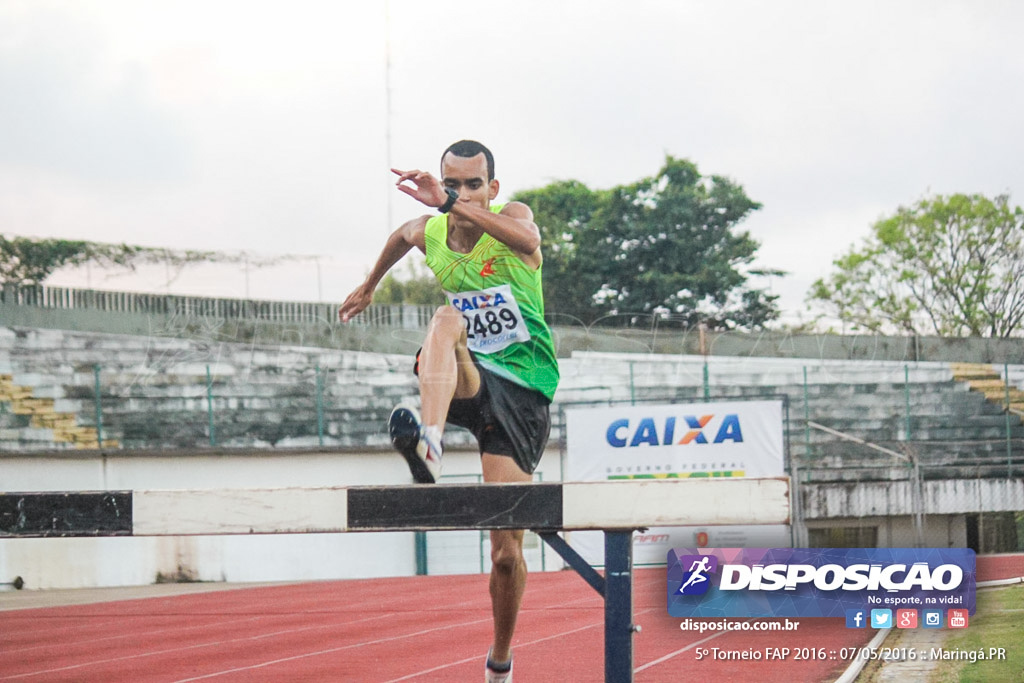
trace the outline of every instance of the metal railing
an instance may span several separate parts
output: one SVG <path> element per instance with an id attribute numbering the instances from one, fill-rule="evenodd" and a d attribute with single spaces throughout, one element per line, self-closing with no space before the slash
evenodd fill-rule
<path id="1" fill-rule="evenodd" d="M 334 323 L 337 319 L 337 304 L 322 303 L 223 298 L 84 289 L 38 285 L 4 284 L 0 290 L 0 304 L 67 310 L 90 310 L 115 313 L 152 314 L 178 317 L 208 317 L 226 320 L 267 321 L 290 323 Z M 431 305 L 382 304 L 371 306 L 352 320 L 354 324 L 372 326 L 391 326 L 420 329 L 425 328 L 436 307 Z"/>

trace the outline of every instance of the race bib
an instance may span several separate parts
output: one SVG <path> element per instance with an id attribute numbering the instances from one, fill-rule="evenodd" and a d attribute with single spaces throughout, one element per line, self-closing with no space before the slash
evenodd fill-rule
<path id="1" fill-rule="evenodd" d="M 474 352 L 485 354 L 497 352 L 514 343 L 529 341 L 531 337 L 517 302 L 508 283 L 483 290 L 457 293 L 445 292 L 451 305 L 462 313 L 466 326 L 468 346 Z"/>

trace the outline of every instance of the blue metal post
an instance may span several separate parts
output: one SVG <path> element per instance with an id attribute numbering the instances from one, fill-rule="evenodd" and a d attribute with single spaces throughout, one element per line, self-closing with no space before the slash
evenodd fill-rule
<path id="1" fill-rule="evenodd" d="M 426 532 L 419 531 L 414 534 L 416 569 L 416 575 L 428 575 L 427 544 Z"/>
<path id="2" fill-rule="evenodd" d="M 605 599 L 605 683 L 633 683 L 633 649 L 632 634 L 641 630 L 632 621 L 632 530 L 605 530 L 605 577 L 601 575 L 553 530 L 537 530 L 537 534 L 571 566 L 592 587 Z"/>
<path id="3" fill-rule="evenodd" d="M 633 681 L 633 656 L 632 639 L 635 628 L 632 621 L 632 530 L 605 530 L 605 537 L 605 678 L 606 683 L 629 683 Z"/>

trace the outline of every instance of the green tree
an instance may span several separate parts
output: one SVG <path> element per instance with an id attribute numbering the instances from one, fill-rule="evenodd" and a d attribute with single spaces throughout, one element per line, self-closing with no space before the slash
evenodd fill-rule
<path id="1" fill-rule="evenodd" d="M 37 239 L 15 236 L 10 238 L 0 235 L 0 284 L 42 284 L 48 277 L 61 268 L 92 264 L 102 268 L 113 269 L 120 268 L 132 270 L 142 264 L 161 264 L 179 273 L 187 265 L 201 263 L 244 263 L 248 267 L 266 267 L 290 260 L 309 259 L 308 257 L 286 255 L 261 258 L 243 252 L 233 253 L 157 248 L 74 240 L 52 239 Z"/>
<path id="2" fill-rule="evenodd" d="M 373 301 L 377 304 L 402 304 L 441 305 L 445 303 L 445 297 L 442 290 L 433 273 L 425 271 L 425 267 L 419 266 L 410 259 L 407 263 L 406 275 L 401 278 L 395 276 L 393 272 L 389 272 L 381 281 L 374 293 Z"/>
<path id="3" fill-rule="evenodd" d="M 689 326 L 704 323 L 713 329 L 758 328 L 778 317 L 775 297 L 748 286 L 748 276 L 762 272 L 750 269 L 759 245 L 747 232 L 738 232 L 735 227 L 760 205 L 749 199 L 739 185 L 722 176 L 702 176 L 693 163 L 669 156 L 657 174 L 629 185 L 595 191 L 576 181 L 560 181 L 538 189 L 519 192 L 514 198 L 532 206 L 543 240 L 547 313 L 564 325 L 570 318 L 587 324 L 612 317 L 654 316 Z"/>
<path id="4" fill-rule="evenodd" d="M 956 194 L 922 199 L 911 207 L 899 207 L 893 216 L 878 221 L 860 248 L 853 248 L 834 261 L 834 273 L 813 283 L 807 301 L 822 306 L 827 313 L 856 328 L 877 332 L 900 332 L 946 336 L 975 336 L 1008 337 L 1019 333 L 1024 315 L 1024 211 L 1011 207 L 1008 195 L 990 199 L 981 195 Z"/>
<path id="5" fill-rule="evenodd" d="M 54 271 L 65 266 L 79 265 L 89 260 L 87 242 L 51 239 L 36 240 L 20 237 L 8 238 L 0 235 L 0 283 L 40 284 Z"/>
<path id="6" fill-rule="evenodd" d="M 545 289 L 545 307 L 547 316 L 558 324 L 571 324 L 580 320 L 589 323 L 603 314 L 597 308 L 593 297 L 603 286 L 604 270 L 597 257 L 598 245 L 588 238 L 590 227 L 610 193 L 603 191 L 593 191 L 577 180 L 555 182 L 542 188 L 520 192 L 512 198 L 527 203 L 532 209 L 541 232 Z"/>

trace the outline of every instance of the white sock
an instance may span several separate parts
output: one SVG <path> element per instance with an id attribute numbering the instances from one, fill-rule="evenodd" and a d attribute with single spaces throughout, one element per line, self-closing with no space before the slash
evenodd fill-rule
<path id="1" fill-rule="evenodd" d="M 424 432 L 430 441 L 440 449 L 442 448 L 443 429 L 436 425 L 426 425 L 424 428 Z"/>

